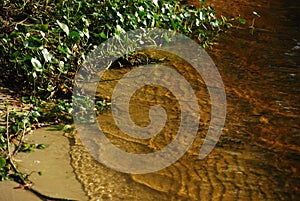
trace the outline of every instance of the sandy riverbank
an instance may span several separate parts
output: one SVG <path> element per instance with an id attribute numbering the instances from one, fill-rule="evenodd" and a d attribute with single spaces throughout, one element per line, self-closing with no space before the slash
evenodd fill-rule
<path id="1" fill-rule="evenodd" d="M 62 131 L 53 130 L 49 127 L 36 130 L 33 135 L 27 136 L 26 142 L 43 144 L 47 145 L 47 148 L 43 150 L 36 150 L 31 153 L 19 153 L 16 158 L 19 169 L 23 172 L 29 174 L 32 172 L 30 179 L 34 184 L 34 188 L 44 194 L 49 196 L 73 199 L 82 201 L 87 199 L 81 185 L 77 180 L 70 162 L 70 157 L 69 153 L 70 149 L 68 138 L 64 136 Z M 30 201 L 41 200 L 32 193 L 21 189 L 14 189 L 19 186 L 18 184 L 10 181 L 6 182 L 0 182 L 0 195 L 1 193 L 0 201 L 12 201 L 17 200 Z M 40 171 L 42 172 L 42 177 L 36 173 Z"/>

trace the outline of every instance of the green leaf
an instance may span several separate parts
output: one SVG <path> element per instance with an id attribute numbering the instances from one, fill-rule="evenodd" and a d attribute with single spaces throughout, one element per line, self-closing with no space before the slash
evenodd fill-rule
<path id="1" fill-rule="evenodd" d="M 242 24 L 246 24 L 248 22 L 243 18 L 239 18 L 239 22 Z"/>
<path id="2" fill-rule="evenodd" d="M 86 29 L 83 29 L 82 33 L 88 38 L 90 37 L 88 28 L 84 28 Z"/>
<path id="3" fill-rule="evenodd" d="M 44 144 L 39 144 L 35 147 L 38 149 L 45 149 L 47 146 Z"/>
<path id="4" fill-rule="evenodd" d="M 253 14 L 258 17 L 260 17 L 260 16 L 257 12 L 253 11 Z"/>
<path id="5" fill-rule="evenodd" d="M 26 47 L 34 49 L 37 48 L 41 48 L 42 46 L 42 41 L 38 38 L 34 36 L 29 37 L 27 40 L 24 41 L 23 45 Z"/>
<path id="6" fill-rule="evenodd" d="M 58 45 L 58 50 L 62 53 L 68 56 L 72 55 L 72 54 L 71 50 L 67 47 L 63 48 L 62 46 Z"/>
<path id="7" fill-rule="evenodd" d="M 43 56 L 46 62 L 52 61 L 53 57 L 54 56 L 50 53 L 48 51 L 45 47 L 42 51 Z"/>
<path id="8" fill-rule="evenodd" d="M 0 168 L 1 168 L 5 167 L 6 163 L 6 159 L 4 158 L 0 158 Z"/>
<path id="9" fill-rule="evenodd" d="M 12 55 L 15 59 L 16 58 L 20 55 L 20 52 L 19 51 L 15 51 Z"/>
<path id="10" fill-rule="evenodd" d="M 115 33 L 118 35 L 120 34 L 125 33 L 125 31 L 120 25 L 116 25 Z"/>
<path id="11" fill-rule="evenodd" d="M 82 17 L 82 21 L 84 22 L 86 27 L 88 27 L 90 24 L 88 20 L 84 17 Z"/>
<path id="12" fill-rule="evenodd" d="M 0 134 L 4 134 L 6 131 L 4 128 L 0 128 Z"/>
<path id="13" fill-rule="evenodd" d="M 71 31 L 69 34 L 69 36 L 73 41 L 78 42 L 80 41 L 80 34 L 76 31 Z"/>
<path id="14" fill-rule="evenodd" d="M 48 31 L 49 25 L 50 24 L 43 24 L 41 25 L 40 26 L 40 30 L 44 31 Z"/>
<path id="15" fill-rule="evenodd" d="M 58 50 L 62 53 L 66 55 L 69 55 L 67 51 L 65 51 L 59 44 L 58 46 Z"/>
<path id="16" fill-rule="evenodd" d="M 66 24 L 62 23 L 58 20 L 56 20 L 57 23 L 60 27 L 66 34 L 68 37 L 69 33 L 69 28 Z"/>
<path id="17" fill-rule="evenodd" d="M 100 35 L 103 39 L 107 39 L 107 37 L 105 33 L 103 32 L 101 32 Z"/>
<path id="18" fill-rule="evenodd" d="M 41 116 L 39 112 L 37 111 L 33 111 L 32 114 L 33 117 L 37 117 Z"/>
<path id="19" fill-rule="evenodd" d="M 55 90 L 55 87 L 51 85 L 49 85 L 48 84 L 47 91 L 51 92 Z"/>
<path id="20" fill-rule="evenodd" d="M 33 58 L 31 56 L 27 55 L 23 57 L 23 60 L 25 61 L 29 61 Z"/>
<path id="21" fill-rule="evenodd" d="M 36 58 L 32 58 L 31 61 L 31 62 L 33 66 L 35 71 L 41 72 L 42 70 L 42 66 L 39 60 L 35 59 Z"/>
<path id="22" fill-rule="evenodd" d="M 36 78 L 37 76 L 37 75 L 35 71 L 33 72 L 32 73 L 33 78 Z"/>

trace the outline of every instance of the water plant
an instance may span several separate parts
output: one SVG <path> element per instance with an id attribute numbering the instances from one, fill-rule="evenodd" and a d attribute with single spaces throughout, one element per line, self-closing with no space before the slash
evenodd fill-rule
<path id="1" fill-rule="evenodd" d="M 229 26 L 225 18 L 218 18 L 214 9 L 209 6 L 205 6 L 205 2 L 202 0 L 203 6 L 199 8 L 185 4 L 181 5 L 179 1 L 173 0 L 161 1 L 121 0 L 85 1 L 74 0 L 64 1 L 56 1 L 52 0 L 35 2 L 31 1 L 16 0 L 10 1 L 4 0 L 1 7 L 0 32 L 1 77 L 10 85 L 19 87 L 22 83 L 24 95 L 32 92 L 36 98 L 49 99 L 56 97 L 65 98 L 71 97 L 74 76 L 87 55 L 98 45 L 108 38 L 126 31 L 142 27 L 152 27 L 170 29 L 184 34 L 197 40 L 205 47 L 211 45 L 214 38 L 218 33 Z M 13 78 L 14 83 L 10 82 Z"/>
<path id="2" fill-rule="evenodd" d="M 253 36 L 254 32 L 255 28 L 256 30 L 255 26 L 255 22 L 256 18 L 255 17 L 252 19 L 251 26 L 250 24 L 249 29 L 251 29 L 251 33 Z M 257 17 L 261 17 L 260 16 L 256 11 L 253 11 L 252 14 Z"/>

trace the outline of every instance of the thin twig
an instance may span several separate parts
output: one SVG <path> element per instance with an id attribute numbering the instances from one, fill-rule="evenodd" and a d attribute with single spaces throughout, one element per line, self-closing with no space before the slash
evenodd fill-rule
<path id="1" fill-rule="evenodd" d="M 9 135 L 9 107 L 6 103 L 6 130 L 7 144 L 8 156 L 7 156 L 10 160 L 11 156 L 10 144 Z"/>
<path id="2" fill-rule="evenodd" d="M 15 149 L 12 155 L 15 155 L 20 149 L 23 143 L 24 138 L 26 131 L 26 126 L 24 121 L 23 124 L 23 129 L 21 137 L 18 144 Z"/>

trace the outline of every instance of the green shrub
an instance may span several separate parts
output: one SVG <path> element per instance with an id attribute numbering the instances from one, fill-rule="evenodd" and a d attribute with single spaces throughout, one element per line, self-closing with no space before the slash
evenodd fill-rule
<path id="1" fill-rule="evenodd" d="M 206 48 L 217 33 L 228 26 L 225 18 L 220 19 L 216 17 L 214 9 L 208 6 L 202 1 L 203 5 L 200 9 L 187 5 L 181 5 L 180 1 L 170 0 L 163 1 L 121 0 L 107 0 L 97 1 L 87 0 L 83 1 L 77 0 L 50 0 L 30 1 L 16 0 L 12 1 L 4 0 L 1 5 L 0 32 L 0 52 L 1 58 L 0 63 L 1 67 L 0 72 L 2 80 L 6 80 L 11 85 L 18 86 L 18 89 L 26 94 L 33 92 L 35 97 L 44 99 L 53 97 L 68 98 L 72 93 L 72 81 L 78 69 L 88 53 L 106 39 L 122 32 L 143 27 L 154 27 L 174 30 L 196 39 Z"/>

